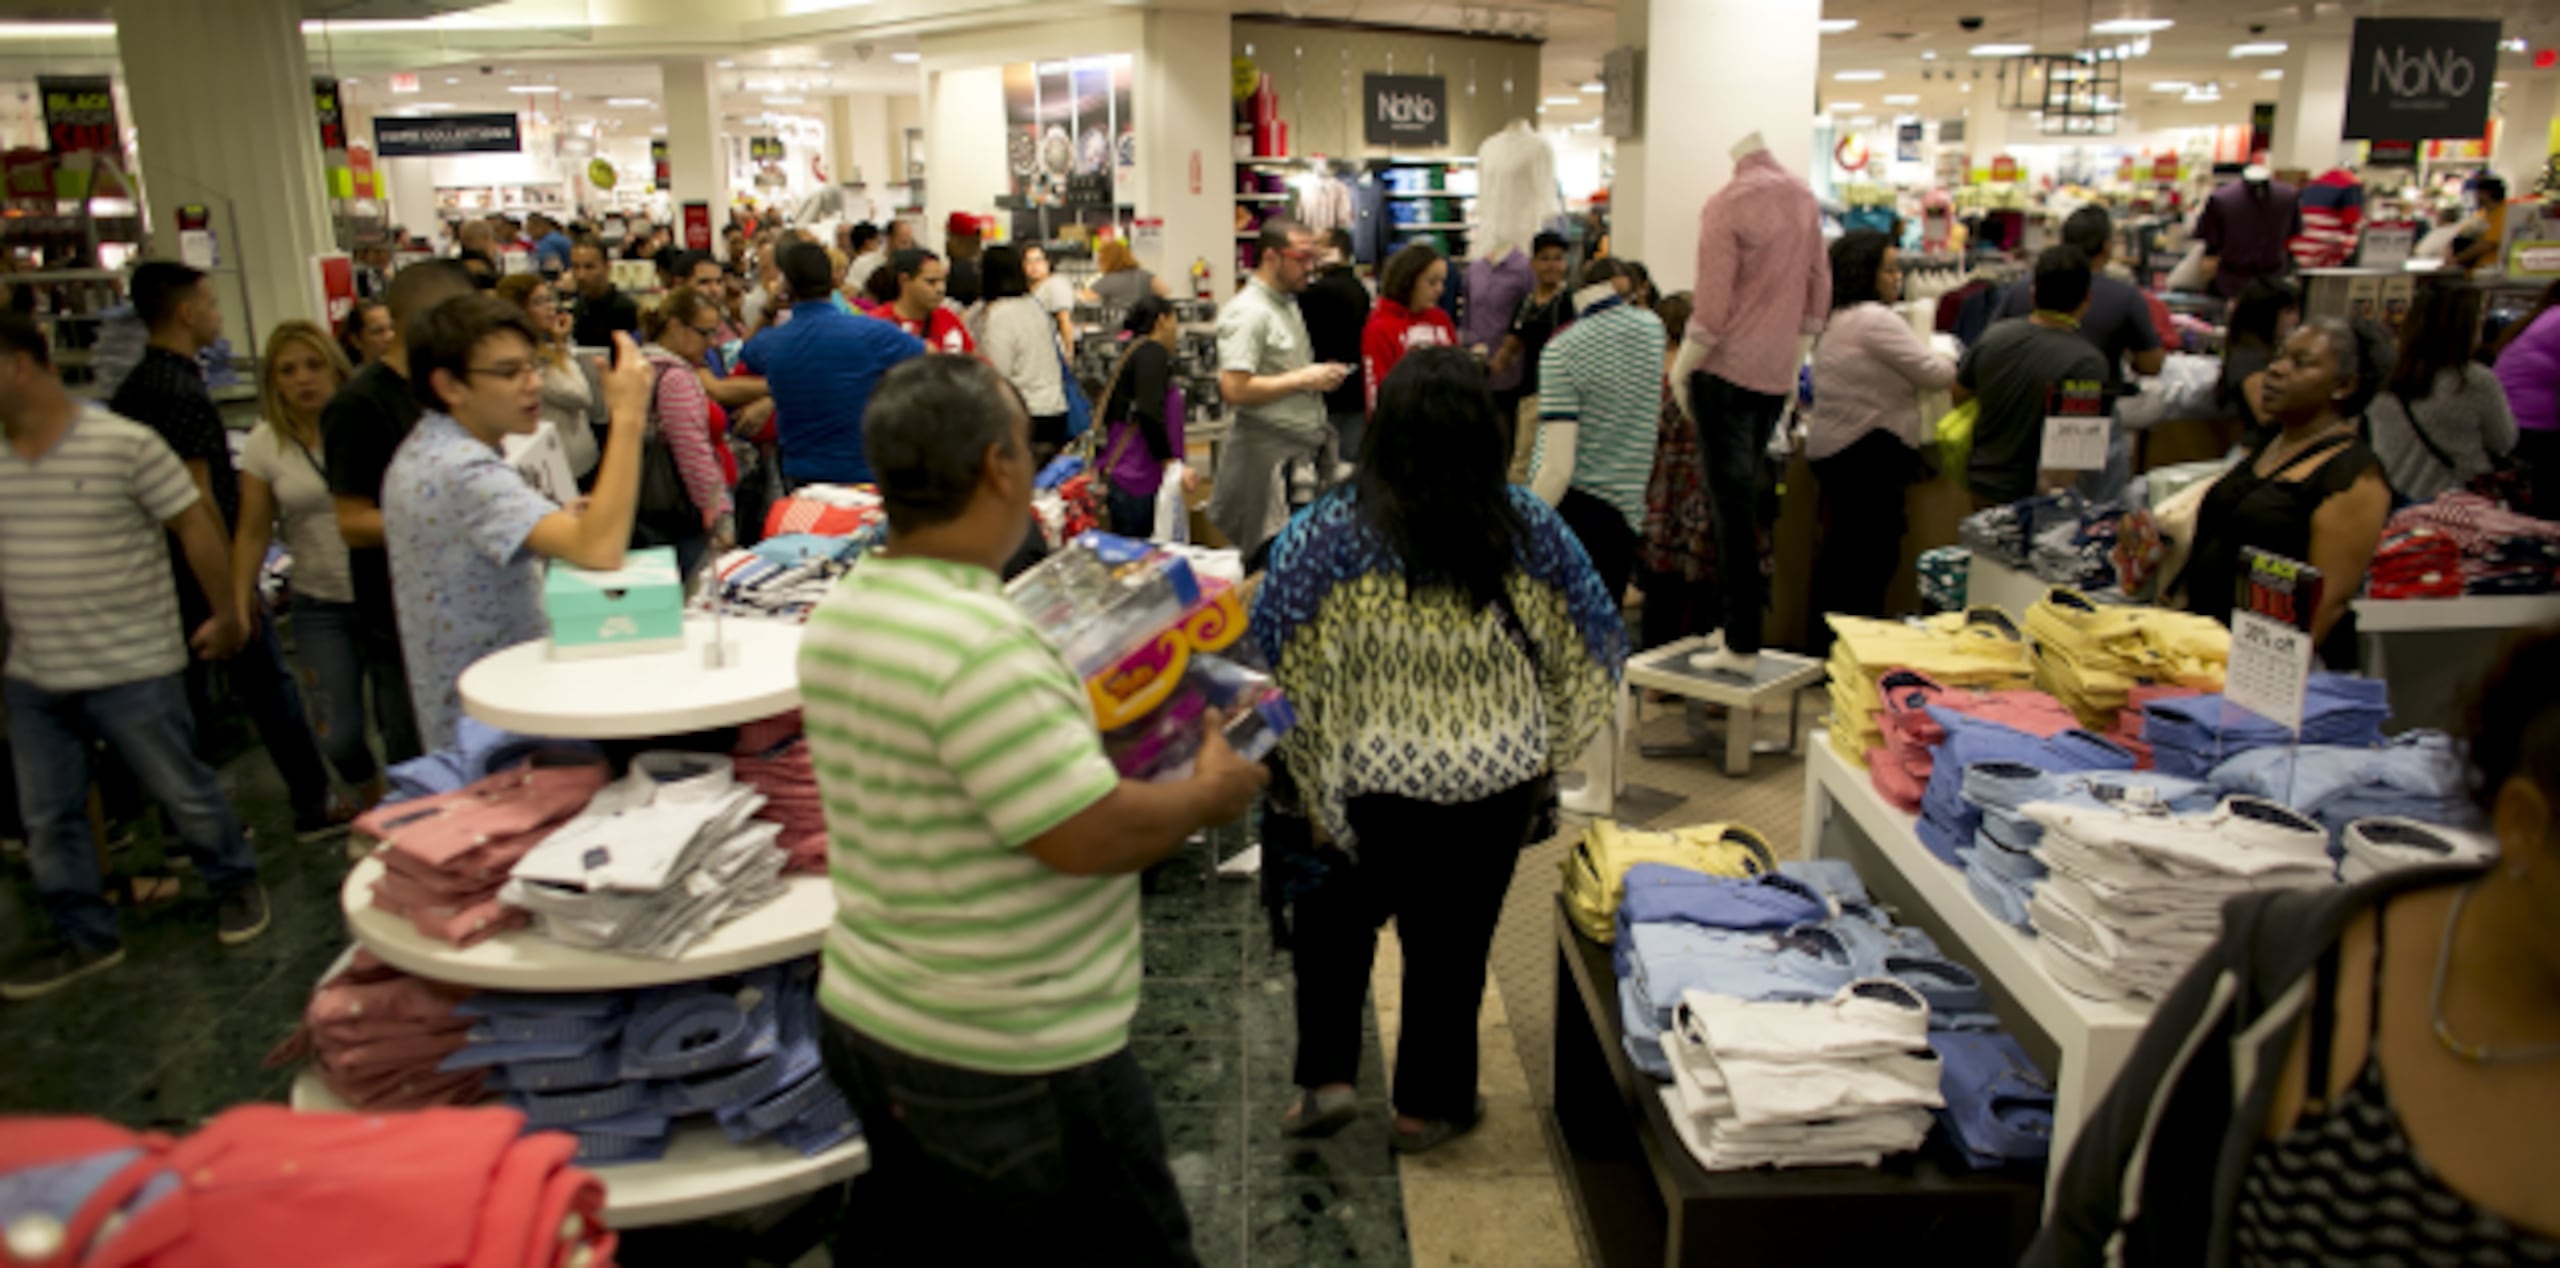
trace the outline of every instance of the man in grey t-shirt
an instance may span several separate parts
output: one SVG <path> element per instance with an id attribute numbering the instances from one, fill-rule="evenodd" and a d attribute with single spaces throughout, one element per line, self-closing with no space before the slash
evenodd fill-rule
<path id="1" fill-rule="evenodd" d="M 1323 396 L 1344 381 L 1348 365 L 1313 362 L 1310 337 L 1294 297 L 1309 285 L 1315 258 L 1312 232 L 1292 220 L 1276 219 L 1262 225 L 1259 238 L 1260 258 L 1253 276 L 1220 313 L 1217 332 L 1220 397 L 1235 411 L 1235 427 L 1219 458 L 1207 517 L 1249 561 L 1284 526 L 1288 510 L 1283 475 L 1289 462 L 1321 454 L 1331 436 Z"/>
<path id="2" fill-rule="evenodd" d="M 2114 402 L 2128 390 L 2130 375 L 2149 376 L 2159 374 L 2167 355 L 2149 302 L 2138 287 L 2105 274 L 2112 246 L 2112 218 L 2103 207 L 2086 206 L 2066 218 L 2061 233 L 2063 244 L 2080 250 L 2089 260 L 2092 276 L 2089 302 L 2077 333 L 2103 356 L 2109 415 L 2114 415 Z M 2130 438 L 2120 425 L 2111 428 L 2109 465 L 2104 472 L 2088 473 L 2079 483 L 2083 491 L 2094 496 L 2114 496 L 2130 478 Z M 1997 318 L 2028 318 L 2034 310 L 2033 279 L 2022 279 L 2003 293 Z"/>
<path id="3" fill-rule="evenodd" d="M 2077 322 L 2089 304 L 2090 270 L 2085 256 L 2073 247 L 2052 247 L 2039 258 L 2033 280 L 2035 308 L 2031 316 L 1996 322 L 1965 355 L 1958 368 L 1957 388 L 1979 399 L 1979 409 L 1965 478 L 1978 507 L 2013 501 L 2074 480 L 2076 474 L 2042 468 L 2043 430 L 2048 417 L 2104 414 L 2104 368 L 2101 354 L 2077 333 Z"/>

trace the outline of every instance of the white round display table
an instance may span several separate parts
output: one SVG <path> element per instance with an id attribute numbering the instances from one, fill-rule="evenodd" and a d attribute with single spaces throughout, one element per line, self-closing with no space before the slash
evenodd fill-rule
<path id="1" fill-rule="evenodd" d="M 488 655 L 466 669 L 457 684 L 466 711 L 482 722 L 522 734 L 565 738 L 604 739 L 679 735 L 743 723 L 785 712 L 799 705 L 797 659 L 803 628 L 792 623 L 735 619 L 717 623 L 730 653 L 723 668 L 707 668 L 704 655 L 712 641 L 715 622 L 709 617 L 687 617 L 685 650 L 578 659 L 553 659 L 548 639 L 525 642 Z"/>
<path id="2" fill-rule="evenodd" d="M 463 949 L 418 933 L 406 918 L 373 908 L 373 882 L 383 874 L 383 862 L 369 856 L 352 869 L 341 889 L 342 909 L 355 938 L 385 962 L 421 977 L 487 989 L 538 992 L 613 990 L 691 981 L 733 973 L 816 953 L 835 910 L 831 884 L 825 876 L 788 877 L 784 896 L 716 928 L 680 958 L 669 960 L 576 948 L 552 941 L 528 929 L 502 934 Z"/>
<path id="3" fill-rule="evenodd" d="M 606 1216 L 617 1229 L 676 1223 L 746 1209 L 851 1179 L 868 1168 L 867 1144 L 860 1136 L 812 1159 L 772 1140 L 733 1144 L 708 1117 L 679 1122 L 664 1156 L 654 1161 L 601 1165 L 588 1169 L 606 1186 Z M 301 1112 L 349 1112 L 352 1108 L 329 1091 L 314 1072 L 306 1069 L 291 1086 L 291 1106 Z"/>

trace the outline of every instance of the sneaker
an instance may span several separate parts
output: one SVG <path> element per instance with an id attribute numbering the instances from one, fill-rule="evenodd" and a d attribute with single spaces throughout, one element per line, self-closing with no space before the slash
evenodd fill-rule
<path id="1" fill-rule="evenodd" d="M 217 936 L 223 945 L 239 945 L 253 940 L 265 932 L 269 924 L 269 905 L 263 886 L 253 881 L 219 896 L 217 900 Z"/>
<path id="2" fill-rule="evenodd" d="M 51 993 L 82 977 L 116 967 L 124 962 L 125 954 L 121 944 L 98 950 L 88 950 L 69 943 L 58 943 L 35 951 L 0 981 L 0 999 L 29 1000 Z"/>

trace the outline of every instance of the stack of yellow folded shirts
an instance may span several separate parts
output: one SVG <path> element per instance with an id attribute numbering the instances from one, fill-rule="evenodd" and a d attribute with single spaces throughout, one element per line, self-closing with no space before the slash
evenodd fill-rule
<path id="1" fill-rule="evenodd" d="M 2098 605 L 2068 587 L 2054 587 L 2025 613 L 2026 632 L 2034 639 L 2035 685 L 2068 704 L 2087 728 L 2103 732 L 2113 727 L 2132 687 L 2147 684 L 2172 684 L 2220 692 L 2229 653 L 2228 630 L 2211 618 L 2153 607 Z"/>
<path id="2" fill-rule="evenodd" d="M 1898 668 L 1915 669 L 1944 686 L 2005 689 L 2029 687 L 2034 667 L 2019 630 L 2001 610 L 1987 606 L 1906 623 L 1832 614 L 1825 617 L 1836 636 L 1828 666 L 1831 701 L 1830 741 L 1846 760 L 1863 764 L 1866 752 L 1884 743 L 1876 718 L 1884 704 L 1876 683 L 1883 674 Z"/>
<path id="3" fill-rule="evenodd" d="M 1586 936 L 1601 942 L 1612 942 L 1628 869 L 1640 863 L 1666 864 L 1716 876 L 1744 878 L 1773 872 L 1778 864 L 1774 851 L 1762 834 L 1744 824 L 1705 823 L 1656 832 L 1626 828 L 1613 820 L 1595 820 L 1561 864 L 1564 896 L 1571 919 Z"/>

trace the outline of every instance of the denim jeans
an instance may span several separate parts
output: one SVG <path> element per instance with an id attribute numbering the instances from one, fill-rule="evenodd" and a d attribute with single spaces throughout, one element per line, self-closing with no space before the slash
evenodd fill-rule
<path id="1" fill-rule="evenodd" d="M 377 777 L 381 769 L 367 740 L 366 693 L 367 668 L 361 644 L 362 617 L 354 604 L 316 599 L 297 594 L 291 600 L 294 655 L 301 689 L 321 751 L 340 778 L 350 786 L 363 786 Z"/>
<path id="2" fill-rule="evenodd" d="M 1189 1221 L 1173 1178 L 1153 1093 L 1135 1057 L 1126 1048 L 1090 1065 L 1044 1075 L 1000 1075 L 947 1066 L 889 1047 L 830 1017 L 822 1023 L 821 1041 L 828 1072 L 854 1105 L 872 1154 L 872 1170 L 856 1182 L 834 1251 L 837 1264 L 1011 1263 L 1024 1257 L 1024 1236 L 1038 1237 L 1042 1263 L 1109 1265 L 1196 1265 Z"/>
<path id="3" fill-rule="evenodd" d="M 1755 655 L 1760 649 L 1767 588 L 1758 557 L 1757 499 L 1767 446 L 1784 407 L 1785 397 L 1748 390 L 1702 370 L 1691 373 L 1690 394 L 1701 435 L 1700 462 L 1711 505 L 1720 586 L 1725 603 L 1723 631 L 1727 650 Z"/>
<path id="4" fill-rule="evenodd" d="M 217 757 L 218 716 L 211 687 L 216 676 L 222 679 L 231 698 L 246 709 L 267 755 L 285 784 L 297 827 L 312 825 L 326 814 L 332 793 L 329 778 L 293 676 L 287 669 L 273 620 L 263 612 L 254 615 L 255 625 L 239 652 L 223 662 L 191 659 L 184 675 L 185 693 L 194 716 L 199 755 L 209 762 Z M 182 604 L 182 628 L 192 630 L 207 617 L 200 600 L 194 605 Z"/>
<path id="5" fill-rule="evenodd" d="M 373 719 L 381 740 L 383 762 L 391 767 L 422 756 L 424 752 L 409 691 L 404 658 L 396 622 L 364 616 L 359 632 L 359 644 L 373 708 Z"/>
<path id="6" fill-rule="evenodd" d="M 171 827 L 192 856 L 200 873 L 217 894 L 254 882 L 257 870 L 250 845 L 212 770 L 197 754 L 192 716 L 179 674 L 85 691 L 51 692 L 12 677 L 4 682 L 15 769 L 26 824 L 29 860 L 43 905 L 63 937 L 89 949 L 103 949 L 119 942 L 116 916 L 102 895 L 98 853 L 85 812 L 90 784 L 89 741 L 102 739 L 164 808 Z"/>
<path id="7" fill-rule="evenodd" d="M 1155 500 L 1152 496 L 1126 493 L 1113 486 L 1106 493 L 1109 532 L 1138 540 L 1150 540 L 1153 531 Z"/>
<path id="8" fill-rule="evenodd" d="M 1329 422 L 1335 434 L 1337 451 L 1340 461 L 1356 465 L 1360 460 L 1360 452 L 1366 432 L 1366 414 L 1361 411 L 1346 411 L 1329 414 Z M 1333 472 L 1328 470 L 1321 473 L 1322 482 L 1331 484 Z"/>

